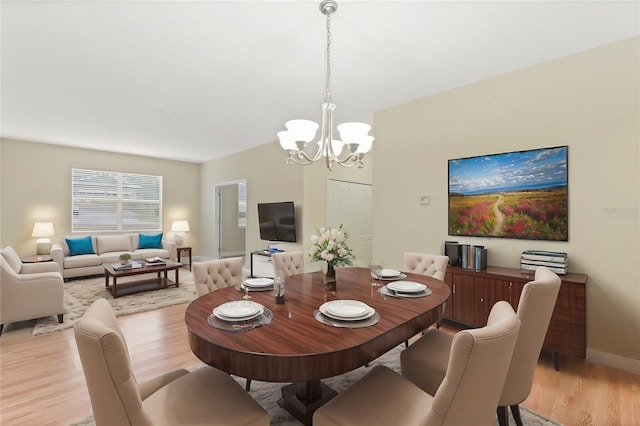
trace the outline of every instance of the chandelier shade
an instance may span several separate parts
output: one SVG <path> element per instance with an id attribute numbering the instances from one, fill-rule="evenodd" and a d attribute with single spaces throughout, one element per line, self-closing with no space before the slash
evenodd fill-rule
<path id="1" fill-rule="evenodd" d="M 368 134 L 372 127 L 365 123 L 351 122 L 340 124 L 337 128 L 340 134 L 341 140 L 333 139 L 333 112 L 337 106 L 331 102 L 330 77 L 330 47 L 332 38 L 330 28 L 330 17 L 337 9 L 337 3 L 332 0 L 325 0 L 320 3 L 320 10 L 327 18 L 326 78 L 325 101 L 322 105 L 322 120 L 321 125 L 313 121 L 304 119 L 289 120 L 285 124 L 286 130 L 277 133 L 281 147 L 288 152 L 287 164 L 295 164 L 306 165 L 311 164 L 324 157 L 328 169 L 331 170 L 334 162 L 344 167 L 363 167 L 362 157 L 371 150 L 374 138 Z M 320 139 L 315 142 L 316 146 L 308 144 L 316 137 L 317 128 L 321 129 Z"/>

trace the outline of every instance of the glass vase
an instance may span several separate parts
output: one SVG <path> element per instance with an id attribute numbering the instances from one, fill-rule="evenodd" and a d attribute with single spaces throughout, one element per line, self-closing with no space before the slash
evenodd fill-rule
<path id="1" fill-rule="evenodd" d="M 336 291 L 336 284 L 337 286 L 336 277 L 336 272 L 333 263 L 327 262 L 326 266 L 326 270 L 324 272 L 323 276 L 326 290 L 332 291 Z"/>

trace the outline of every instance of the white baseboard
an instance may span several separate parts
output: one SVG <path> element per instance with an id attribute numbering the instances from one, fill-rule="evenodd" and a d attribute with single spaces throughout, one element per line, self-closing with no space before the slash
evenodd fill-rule
<path id="1" fill-rule="evenodd" d="M 622 356 L 587 348 L 586 355 L 587 362 L 588 361 L 614 368 L 637 375 L 640 375 L 640 360 L 636 360 L 631 358 L 627 358 Z"/>

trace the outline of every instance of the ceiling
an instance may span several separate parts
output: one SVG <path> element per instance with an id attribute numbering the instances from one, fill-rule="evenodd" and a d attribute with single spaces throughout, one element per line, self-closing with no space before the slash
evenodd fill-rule
<path id="1" fill-rule="evenodd" d="M 284 128 L 284 122 L 294 118 L 321 120 L 321 104 L 324 100 L 326 23 L 316 1 L 1 1 L 1 93 L 0 132 L 6 138 L 149 156 L 200 163 L 277 140 L 276 133 Z M 640 34 L 640 2 L 628 1 L 341 1 L 331 20 L 331 93 L 335 105 L 334 124 L 350 121 L 372 122 L 374 111 Z"/>

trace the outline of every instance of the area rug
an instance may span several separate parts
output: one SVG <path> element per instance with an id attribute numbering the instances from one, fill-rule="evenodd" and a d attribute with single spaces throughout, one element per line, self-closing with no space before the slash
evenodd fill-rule
<path id="1" fill-rule="evenodd" d="M 179 273 L 180 287 L 172 287 L 119 297 L 114 299 L 111 294 L 105 287 L 105 281 L 103 276 L 69 280 L 64 283 L 65 295 L 65 303 L 64 322 L 59 324 L 55 316 L 43 318 L 37 320 L 32 333 L 34 336 L 53 332 L 73 327 L 74 322 L 81 317 L 89 306 L 96 300 L 100 298 L 106 298 L 114 309 L 116 316 L 126 315 L 160 308 L 183 303 L 188 303 L 196 298 L 195 289 L 192 272 L 182 268 Z M 118 282 L 125 282 L 153 277 L 153 273 L 144 275 L 119 278 Z M 174 280 L 174 272 L 170 271 L 168 275 L 169 279 Z"/>
<path id="2" fill-rule="evenodd" d="M 263 382 L 253 380 L 251 386 L 250 395 L 264 408 L 269 412 L 271 425 L 286 426 L 298 426 L 303 425 L 276 403 L 281 396 L 282 383 Z M 399 373 L 400 369 L 399 360 L 400 352 L 404 349 L 404 345 L 400 345 L 369 364 L 369 367 L 362 367 L 342 375 L 322 380 L 336 391 L 341 392 L 363 376 L 374 366 L 380 364 L 385 365 Z M 521 416 L 523 423 L 528 426 L 561 426 L 561 424 L 539 415 L 521 406 Z M 72 426 L 95 426 L 94 419 L 90 417 L 80 422 L 72 424 Z M 245 385 L 245 379 L 234 377 L 243 388 Z M 199 364 L 188 368 L 192 371 L 205 365 Z M 509 412 L 510 424 L 514 425 L 515 421 Z M 497 418 L 495 424 L 498 425 Z"/>

